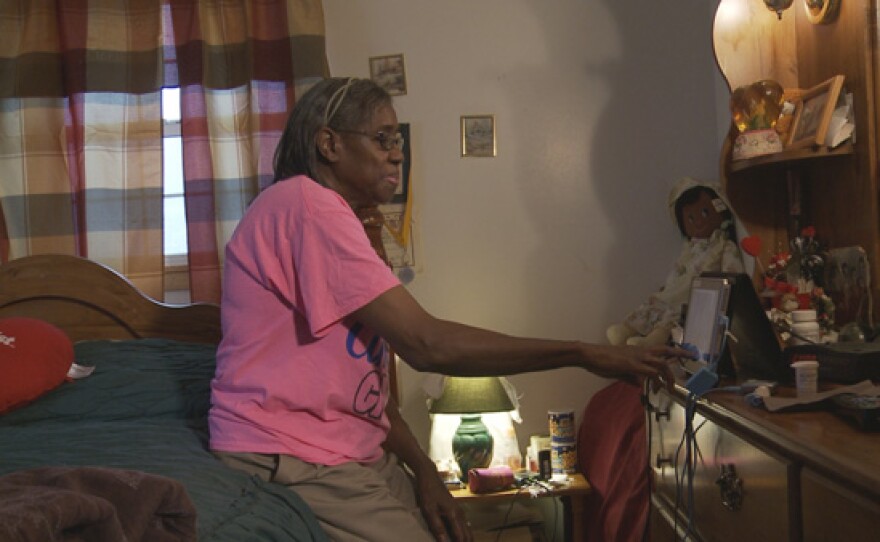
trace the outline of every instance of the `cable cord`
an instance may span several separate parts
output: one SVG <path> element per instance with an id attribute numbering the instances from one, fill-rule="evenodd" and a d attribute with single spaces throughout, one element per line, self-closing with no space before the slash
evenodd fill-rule
<path id="1" fill-rule="evenodd" d="M 694 532 L 694 510 L 695 506 L 694 493 L 694 476 L 697 464 L 696 459 L 697 452 L 696 448 L 696 434 L 693 427 L 693 420 L 695 415 L 696 397 L 694 394 L 689 394 L 687 401 L 685 422 L 686 448 L 685 459 L 687 479 L 687 505 L 688 533 Z"/>
<path id="2" fill-rule="evenodd" d="M 523 486 L 518 488 L 518 489 L 511 501 L 503 520 L 501 525 L 498 530 L 496 537 L 496 542 L 500 542 L 502 534 L 507 527 L 507 523 L 509 519 L 511 513 L 516 501 L 516 497 L 524 490 L 526 486 Z"/>
<path id="3" fill-rule="evenodd" d="M 701 461 L 702 457 L 696 438 L 698 430 L 705 424 L 705 420 L 695 429 L 693 424 L 696 413 L 697 400 L 710 392 L 725 390 L 733 388 L 712 388 L 717 381 L 718 365 L 725 350 L 728 336 L 736 340 L 729 331 L 729 319 L 724 315 L 719 315 L 719 325 L 722 329 L 720 346 L 717 352 L 708 361 L 707 367 L 711 380 L 705 380 L 694 389 L 688 382 L 689 391 L 685 401 L 685 425 L 681 443 L 676 454 L 675 463 L 676 470 L 678 465 L 678 457 L 682 443 L 685 447 L 684 475 L 687 483 L 686 504 L 687 524 L 683 541 L 694 535 L 696 531 L 694 514 L 695 510 L 694 479 L 696 469 L 698 465 L 698 456 Z M 675 531 L 677 534 L 678 508 L 681 502 L 680 493 L 680 480 L 676 474 L 677 489 L 675 523 Z"/>
<path id="4" fill-rule="evenodd" d="M 708 394 L 717 391 L 741 391 L 741 386 L 728 386 L 720 388 L 714 388 L 718 380 L 718 367 L 722 356 L 726 349 L 728 336 L 734 341 L 738 340 L 729 330 L 730 319 L 725 315 L 718 315 L 718 324 L 721 330 L 719 350 L 714 355 L 702 354 L 697 349 L 697 357 L 701 359 L 706 358 L 707 365 L 691 377 L 685 386 L 688 390 L 684 407 L 684 429 L 673 459 L 675 486 L 675 506 L 673 516 L 673 528 L 676 538 L 679 532 L 679 519 L 683 507 L 687 523 L 683 528 L 684 533 L 680 539 L 684 542 L 696 536 L 694 479 L 697 467 L 704 462 L 697 440 L 697 433 L 706 423 L 705 419 L 695 428 L 694 423 L 698 400 Z M 684 456 L 683 471 L 679 473 L 679 461 L 681 456 L 684 447 Z"/>
<path id="5" fill-rule="evenodd" d="M 503 532 L 509 527 L 508 525 L 509 517 L 516 502 L 516 498 L 530 485 L 537 485 L 539 484 L 525 484 L 517 489 L 508 507 L 501 525 L 498 529 L 495 540 L 496 542 L 500 542 Z M 553 516 L 554 520 L 553 525 L 552 537 L 550 538 L 551 542 L 555 540 L 557 534 L 558 518 L 558 506 L 557 497 L 553 496 Z M 544 491 L 550 491 L 543 487 L 539 485 Z"/>
<path id="6" fill-rule="evenodd" d="M 707 420 L 703 420 L 696 428 L 686 422 L 686 429 L 683 433 L 673 459 L 676 493 L 675 508 L 673 516 L 674 520 L 674 532 L 678 534 L 679 528 L 678 521 L 682 507 L 686 505 L 686 511 L 688 519 L 688 524 L 682 527 L 686 532 L 681 541 L 685 541 L 696 534 L 693 518 L 695 503 L 693 492 L 693 478 L 698 462 L 703 460 L 703 456 L 696 439 L 696 435 L 705 424 Z M 685 460 L 681 473 L 678 468 L 683 447 L 685 451 Z M 687 482 L 687 503 L 682 503 L 685 491 L 685 482 Z M 693 420 L 693 414 L 689 414 L 686 407 L 686 416 Z"/>

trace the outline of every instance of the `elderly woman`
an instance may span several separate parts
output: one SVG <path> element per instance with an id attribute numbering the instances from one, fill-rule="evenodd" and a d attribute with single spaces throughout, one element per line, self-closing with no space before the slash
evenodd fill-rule
<path id="1" fill-rule="evenodd" d="M 668 359 L 688 354 L 678 349 L 601 346 L 578 342 L 518 338 L 437 319 L 424 311 L 372 248 L 355 211 L 389 201 L 398 186 L 402 141 L 390 95 L 370 80 L 335 78 L 318 83 L 297 102 L 275 154 L 275 182 L 255 199 L 226 247 L 222 309 L 223 333 L 212 390 L 211 447 L 224 462 L 292 488 L 308 503 L 330 537 L 336 540 L 471 540 L 466 521 L 388 396 L 389 347 L 417 370 L 464 376 L 499 375 L 577 366 L 604 376 L 639 379 L 659 377 L 671 382 Z"/>

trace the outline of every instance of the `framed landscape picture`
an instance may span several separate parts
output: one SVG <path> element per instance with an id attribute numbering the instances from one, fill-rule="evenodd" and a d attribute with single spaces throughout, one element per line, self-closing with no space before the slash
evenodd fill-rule
<path id="1" fill-rule="evenodd" d="M 496 156 L 496 143 L 495 120 L 494 115 L 471 115 L 461 116 L 461 157 L 492 157 Z"/>
<path id="2" fill-rule="evenodd" d="M 407 92 L 407 87 L 403 54 L 398 54 L 394 55 L 378 56 L 369 58 L 370 72 L 370 79 L 382 87 L 391 95 L 405 95 Z"/>

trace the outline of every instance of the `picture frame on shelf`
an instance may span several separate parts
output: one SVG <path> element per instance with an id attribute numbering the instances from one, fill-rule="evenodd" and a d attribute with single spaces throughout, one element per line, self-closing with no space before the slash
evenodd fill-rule
<path id="1" fill-rule="evenodd" d="M 376 56 L 369 58 L 370 79 L 386 90 L 390 95 L 395 96 L 407 94 L 407 86 L 405 70 L 405 66 L 403 54 L 396 54 L 392 55 Z"/>
<path id="2" fill-rule="evenodd" d="M 480 115 L 465 115 L 461 116 L 461 157 L 496 157 L 496 136 L 495 119 L 494 115 L 488 114 Z"/>
<path id="3" fill-rule="evenodd" d="M 824 145 L 826 135 L 832 115 L 837 105 L 843 87 L 844 75 L 837 75 L 799 94 L 796 99 L 792 122 L 786 147 L 795 148 Z"/>

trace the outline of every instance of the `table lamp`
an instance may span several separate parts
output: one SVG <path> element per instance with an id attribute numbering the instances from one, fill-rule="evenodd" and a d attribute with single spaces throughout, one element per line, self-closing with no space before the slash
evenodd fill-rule
<path id="1" fill-rule="evenodd" d="M 467 472 L 473 468 L 485 468 L 491 464 L 494 444 L 492 436 L 480 417 L 482 413 L 511 411 L 515 408 L 503 385 L 498 377 L 447 377 L 445 383 L 443 392 L 440 397 L 432 402 L 429 412 L 433 414 L 461 414 L 461 421 L 452 439 L 453 455 L 461 471 L 462 481 L 467 481 Z"/>

